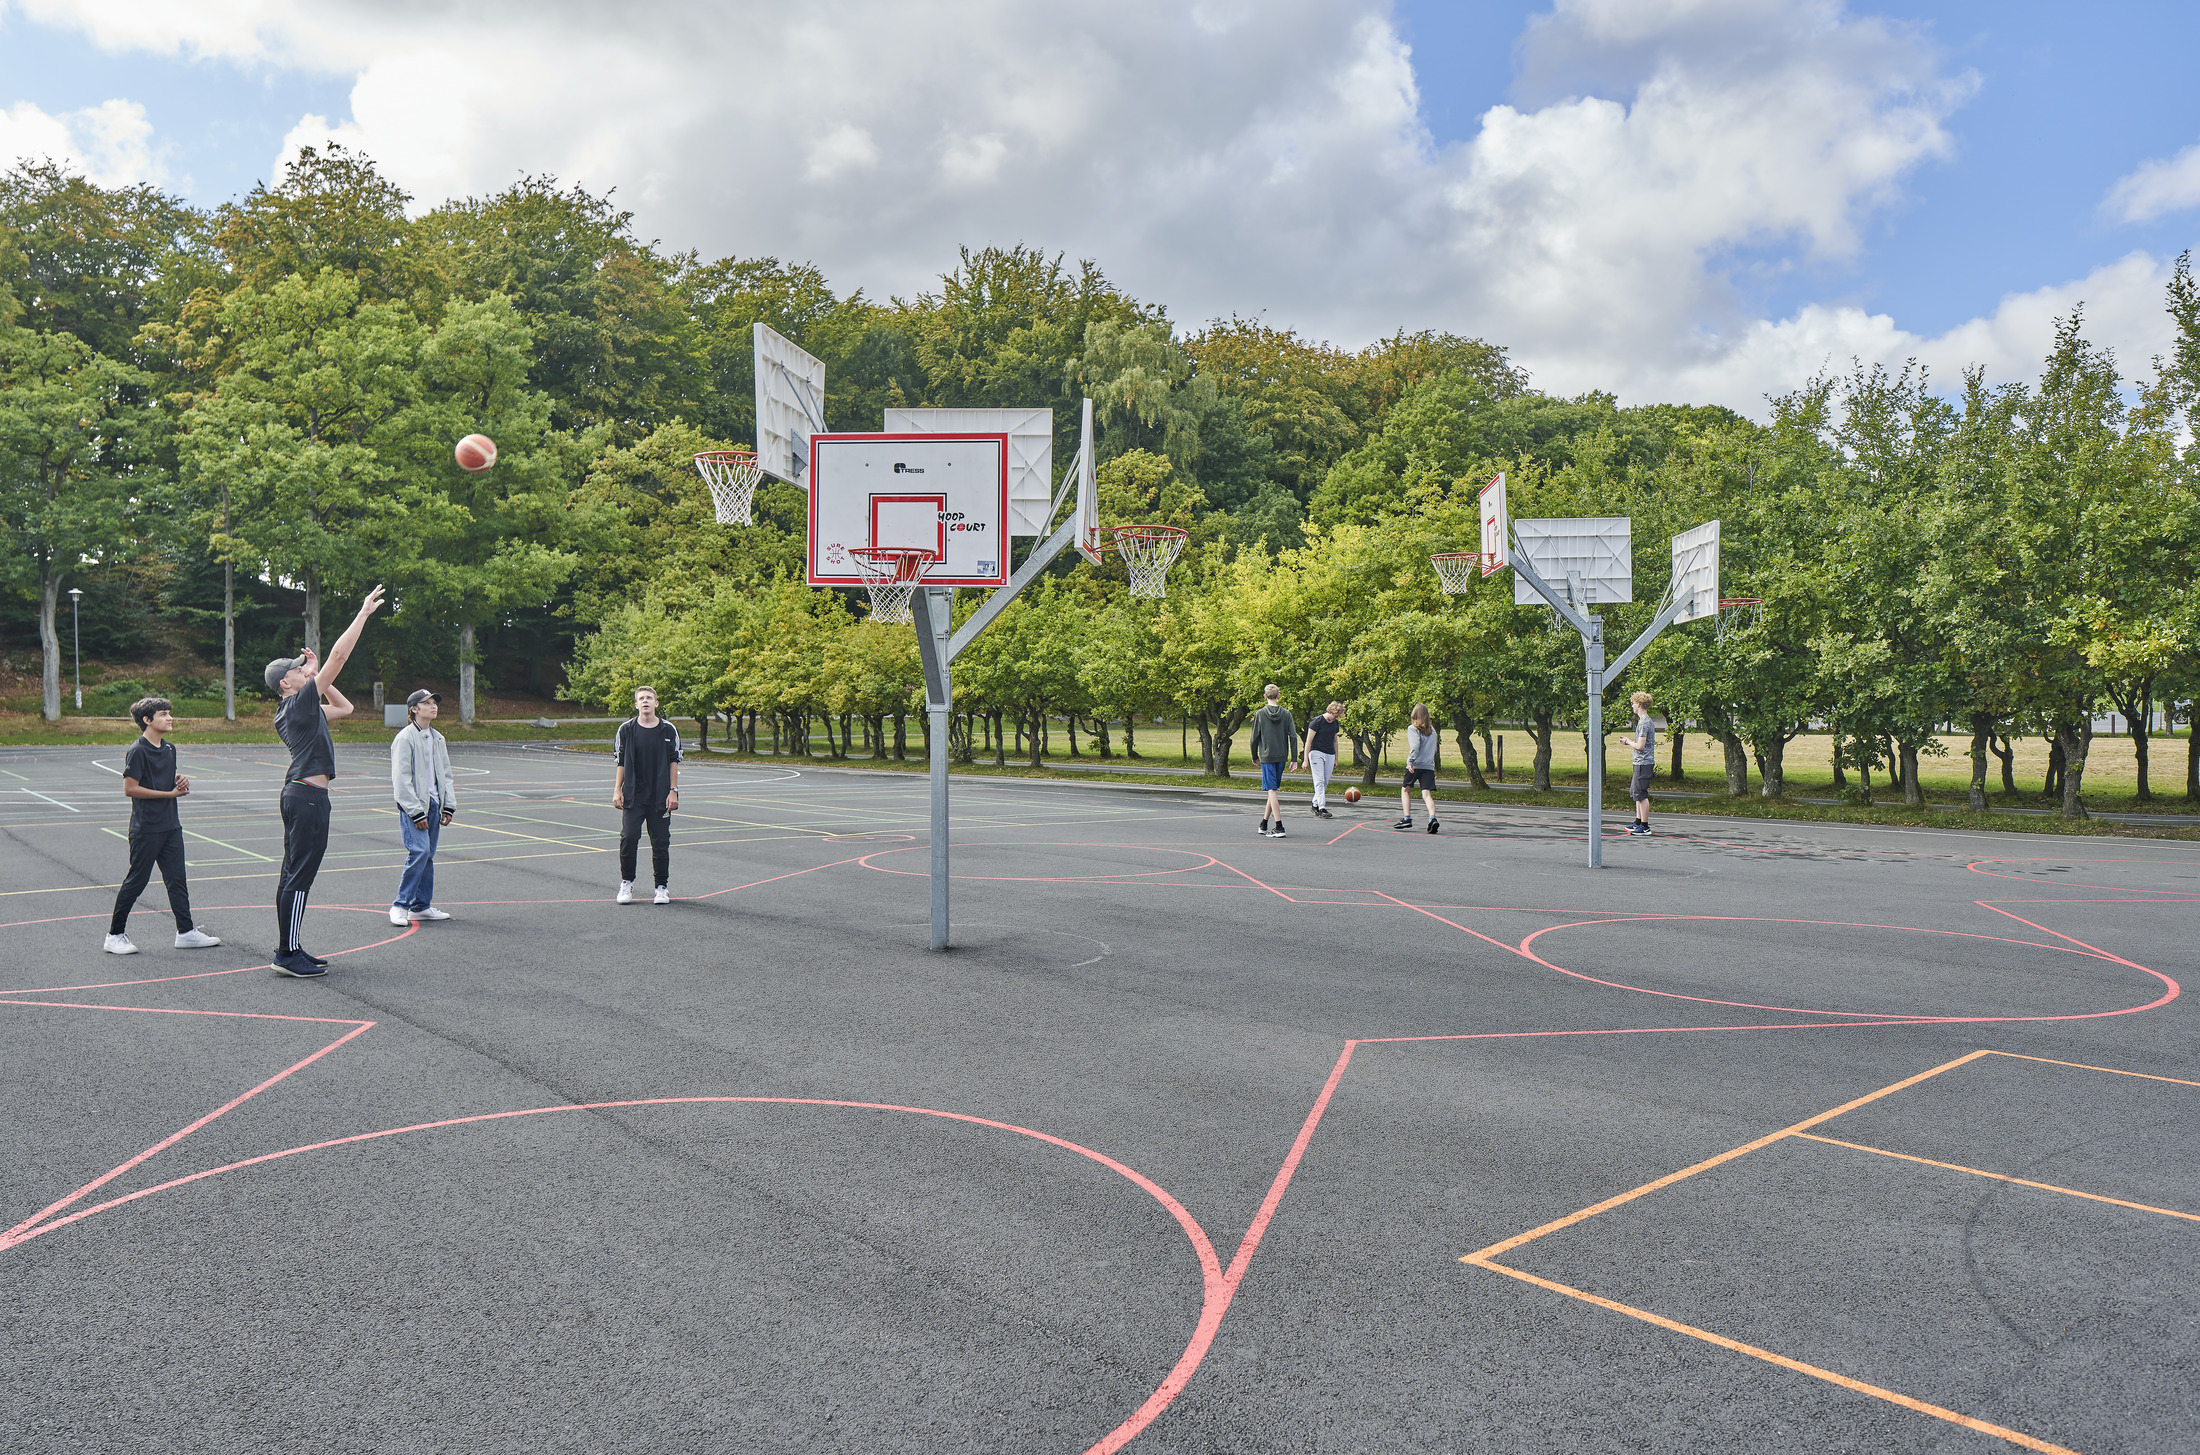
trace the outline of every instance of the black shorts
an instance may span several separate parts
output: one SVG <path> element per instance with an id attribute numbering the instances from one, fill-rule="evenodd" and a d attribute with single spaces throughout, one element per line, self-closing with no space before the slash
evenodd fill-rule
<path id="1" fill-rule="evenodd" d="M 1654 770 L 1654 764 L 1635 764 L 1630 787 L 1630 798 L 1637 803 L 1650 799 L 1650 785 Z"/>
<path id="2" fill-rule="evenodd" d="M 1403 783 L 1404 788 L 1409 791 L 1417 787 L 1432 792 L 1437 787 L 1436 774 L 1433 768 L 1409 769 L 1405 771 Z"/>

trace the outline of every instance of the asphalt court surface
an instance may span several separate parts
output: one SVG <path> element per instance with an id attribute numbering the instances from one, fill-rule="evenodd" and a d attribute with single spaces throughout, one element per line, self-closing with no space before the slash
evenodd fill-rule
<path id="1" fill-rule="evenodd" d="M 955 950 L 928 954 L 927 793 L 921 777 L 698 761 L 686 769 L 668 906 L 614 906 L 616 822 L 603 755 L 484 748 L 455 753 L 461 804 L 437 861 L 442 924 L 388 923 L 402 850 L 381 751 L 342 748 L 331 847 L 306 924 L 333 973 L 310 983 L 271 974 L 279 757 L 181 744 L 193 898 L 220 949 L 177 951 L 158 878 L 135 909 L 135 958 L 99 952 L 124 853 L 119 750 L 0 749 L 0 1380 L 15 1450 L 1362 1450 L 2165 1450 L 2199 1445 L 2200 1063 L 2190 1003 L 2200 844 L 1682 819 L 1584 869 L 1579 814 L 1460 806 L 1440 836 L 1391 833 L 1388 788 L 1322 822 L 1293 794 L 1288 841 L 1259 839 L 1250 799 L 1074 784 L 955 782 Z"/>

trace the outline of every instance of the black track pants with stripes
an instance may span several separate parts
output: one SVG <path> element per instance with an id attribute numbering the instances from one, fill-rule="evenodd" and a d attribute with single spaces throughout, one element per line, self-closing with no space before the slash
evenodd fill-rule
<path id="1" fill-rule="evenodd" d="M 330 817 L 330 797 L 327 790 L 310 784 L 288 782 L 281 796 L 281 811 L 284 827 L 284 856 L 277 889 L 278 951 L 285 954 L 301 948 L 302 925 L 308 895 L 327 848 Z"/>

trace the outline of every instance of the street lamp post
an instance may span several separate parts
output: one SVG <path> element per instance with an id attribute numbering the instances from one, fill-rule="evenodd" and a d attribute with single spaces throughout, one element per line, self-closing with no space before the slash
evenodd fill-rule
<path id="1" fill-rule="evenodd" d="M 79 588 L 71 588 L 68 593 L 72 599 L 72 649 L 75 662 L 74 670 L 75 688 L 75 706 L 78 711 L 82 711 L 80 630 L 79 603 L 82 593 Z"/>

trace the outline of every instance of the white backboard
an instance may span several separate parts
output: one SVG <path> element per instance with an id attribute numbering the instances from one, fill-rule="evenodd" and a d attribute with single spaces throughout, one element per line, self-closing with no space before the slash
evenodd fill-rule
<path id="1" fill-rule="evenodd" d="M 1508 565 L 1506 490 L 1505 476 L 1499 473 L 1480 491 L 1480 513 L 1481 527 L 1480 550 L 1484 557 L 1482 574 L 1486 576 Z"/>
<path id="2" fill-rule="evenodd" d="M 759 321 L 753 326 L 756 405 L 756 445 L 759 466 L 768 474 L 797 485 L 806 485 L 810 434 L 824 430 L 824 363 Z"/>
<path id="3" fill-rule="evenodd" d="M 1520 552 L 1549 585 L 1564 594 L 1570 577 L 1578 577 L 1576 607 L 1633 601 L 1630 520 L 1623 516 L 1516 520 L 1512 525 Z M 1532 586 L 1515 571 L 1515 605 L 1541 605 L 1546 604 Z"/>
<path id="4" fill-rule="evenodd" d="M 901 408 L 884 411 L 884 430 L 890 433 L 1003 433 L 1009 441 L 1009 533 L 1013 536 L 1045 535 L 1055 482 L 1052 473 L 1052 414 L 1050 409 Z"/>
<path id="5" fill-rule="evenodd" d="M 1088 398 L 1083 400 L 1076 502 L 1076 518 L 1078 522 L 1077 547 L 1087 560 L 1096 565 L 1101 564 L 1103 559 L 1099 537 L 1095 454 L 1092 401 Z"/>
<path id="6" fill-rule="evenodd" d="M 1008 581 L 1009 440 L 1002 433 L 811 434 L 810 438 L 807 580 L 816 586 L 857 586 L 863 581 L 847 550 L 853 547 L 909 547 L 930 551 L 944 558 L 922 578 L 928 585 L 999 586 Z"/>
<path id="7" fill-rule="evenodd" d="M 1684 604 L 1673 621 L 1683 623 L 1716 615 L 1720 591 L 1720 521 L 1714 520 L 1671 537 L 1672 595 Z"/>

